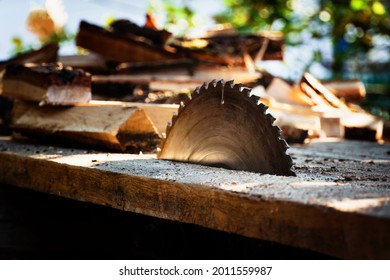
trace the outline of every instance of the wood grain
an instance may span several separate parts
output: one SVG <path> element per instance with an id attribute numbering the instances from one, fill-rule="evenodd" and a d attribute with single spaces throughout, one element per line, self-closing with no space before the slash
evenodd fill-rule
<path id="1" fill-rule="evenodd" d="M 219 230 L 308 249 L 342 258 L 390 258 L 390 242 L 388 235 L 390 228 L 390 200 L 389 177 L 384 170 L 388 170 L 390 145 L 379 145 L 364 142 L 314 143 L 309 146 L 292 148 L 291 154 L 295 158 L 297 177 L 287 177 L 249 173 L 167 161 L 156 160 L 154 155 L 144 155 L 93 153 L 87 151 L 17 143 L 4 139 L 0 143 L 0 182 L 82 201 L 86 201 L 119 209 L 186 223 L 191 223 Z"/>
<path id="2" fill-rule="evenodd" d="M 115 150 L 125 150 L 130 147 L 133 148 L 140 148 L 146 150 L 153 150 L 159 142 L 160 137 L 159 133 L 146 114 L 141 108 L 134 106 L 127 106 L 123 104 L 113 104 L 101 102 L 97 104 L 83 105 L 68 107 L 38 106 L 21 102 L 16 102 L 14 108 L 13 121 L 12 126 L 16 132 L 29 136 L 33 136 L 41 138 L 45 136 L 61 139 L 67 139 L 77 143 L 87 144 L 91 147 L 103 147 Z"/>

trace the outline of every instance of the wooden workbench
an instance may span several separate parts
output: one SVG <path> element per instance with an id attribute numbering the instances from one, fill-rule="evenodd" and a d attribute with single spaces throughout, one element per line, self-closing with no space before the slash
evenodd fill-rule
<path id="1" fill-rule="evenodd" d="M 295 162 L 296 177 L 286 177 L 249 173 L 175 162 L 157 160 L 154 155 L 136 155 L 100 152 L 70 148 L 47 146 L 12 141 L 3 137 L 0 141 L 0 182 L 6 184 L 102 205 L 118 209 L 181 222 L 194 224 L 209 228 L 307 249 L 342 258 L 390 258 L 390 187 L 390 145 L 364 142 L 313 142 L 307 145 L 292 147 L 289 151 Z"/>

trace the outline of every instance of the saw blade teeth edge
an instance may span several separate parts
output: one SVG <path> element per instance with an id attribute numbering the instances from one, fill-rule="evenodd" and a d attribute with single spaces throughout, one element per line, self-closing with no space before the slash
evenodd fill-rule
<path id="1" fill-rule="evenodd" d="M 195 91 L 197 90 L 194 91 L 190 94 L 191 98 L 191 100 L 195 98 L 201 94 L 201 92 L 199 91 Z"/>
<path id="2" fill-rule="evenodd" d="M 168 124 L 166 128 L 166 137 L 165 138 L 167 138 L 167 136 L 168 136 L 170 132 L 172 127 L 172 123 L 170 122 L 168 122 Z"/>
<path id="3" fill-rule="evenodd" d="M 249 97 L 256 106 L 260 105 L 259 104 L 259 97 L 254 95 L 250 95 Z"/>
<path id="4" fill-rule="evenodd" d="M 282 138 L 279 136 L 279 138 L 278 136 L 279 140 L 281 143 L 283 147 L 283 148 L 285 151 L 290 148 L 290 147 L 286 141 Z"/>
<path id="5" fill-rule="evenodd" d="M 248 97 L 251 97 L 251 89 L 247 88 L 242 88 L 242 94 L 243 94 Z"/>
<path id="6" fill-rule="evenodd" d="M 239 84 L 235 84 L 233 87 L 233 89 L 235 89 L 239 91 L 240 92 L 242 92 L 243 86 L 240 82 Z"/>
<path id="7" fill-rule="evenodd" d="M 269 107 L 263 103 L 260 102 L 260 104 L 258 104 L 258 107 L 263 111 L 261 112 L 265 113 Z"/>
<path id="8" fill-rule="evenodd" d="M 171 124 L 174 124 L 176 121 L 178 117 L 178 113 L 176 112 L 174 112 L 172 118 Z"/>
<path id="9" fill-rule="evenodd" d="M 178 109 L 178 113 L 180 113 L 185 107 L 185 103 L 182 101 L 181 101 Z"/>
<path id="10" fill-rule="evenodd" d="M 225 81 L 223 79 L 219 80 L 216 84 L 216 86 L 221 85 L 221 87 L 224 87 L 225 85 Z"/>
<path id="11" fill-rule="evenodd" d="M 232 89 L 234 86 L 234 80 L 230 80 L 226 82 L 226 86 L 227 85 Z"/>
<path id="12" fill-rule="evenodd" d="M 211 81 L 209 85 L 211 84 L 215 89 L 217 85 L 217 80 L 215 79 Z"/>
<path id="13" fill-rule="evenodd" d="M 276 119 L 277 118 L 273 117 L 269 112 L 267 115 L 266 113 L 266 116 L 269 120 L 272 125 Z"/>
<path id="14" fill-rule="evenodd" d="M 279 126 L 274 125 L 273 128 L 274 131 L 277 138 L 278 137 L 280 140 L 281 138 L 281 128 L 280 130 Z"/>

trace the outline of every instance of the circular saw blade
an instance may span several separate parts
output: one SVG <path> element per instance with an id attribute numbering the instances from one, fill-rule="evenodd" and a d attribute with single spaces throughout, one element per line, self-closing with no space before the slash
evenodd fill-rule
<path id="1" fill-rule="evenodd" d="M 162 141 L 161 150 L 157 156 L 161 159 L 188 162 L 231 169 L 280 175 L 295 175 L 291 170 L 292 162 L 291 157 L 285 153 L 289 145 L 280 137 L 280 129 L 272 124 L 275 119 L 269 114 L 265 113 L 267 107 L 263 104 L 258 102 L 258 98 L 250 95 L 250 89 L 242 89 L 241 85 L 234 85 L 233 80 L 226 83 L 222 80 L 218 82 L 214 81 L 195 90 L 188 101 L 180 105 L 179 113 L 172 118 L 172 122 L 168 124 L 165 137 Z"/>

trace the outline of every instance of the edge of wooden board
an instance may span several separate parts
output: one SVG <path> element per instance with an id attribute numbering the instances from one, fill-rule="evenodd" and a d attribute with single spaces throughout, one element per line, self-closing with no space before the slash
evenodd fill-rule
<path id="1" fill-rule="evenodd" d="M 389 220 L 359 214 L 341 211 L 323 206 L 317 206 L 260 197 L 198 184 L 188 184 L 109 171 L 55 162 L 45 159 L 38 159 L 6 152 L 0 152 L 0 181 L 13 186 L 31 189 L 72 199 L 89 202 L 118 209 L 171 220 L 194 224 L 209 228 L 312 250 L 345 259 L 390 258 L 390 241 L 387 234 L 390 230 Z"/>

